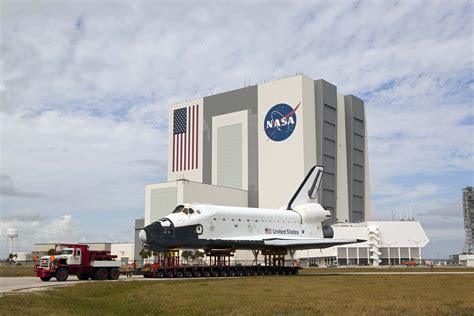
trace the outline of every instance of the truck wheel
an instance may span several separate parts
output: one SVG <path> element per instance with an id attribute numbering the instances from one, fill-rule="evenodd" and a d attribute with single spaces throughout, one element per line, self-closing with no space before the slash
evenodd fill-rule
<path id="1" fill-rule="evenodd" d="M 223 270 L 221 271 L 220 272 L 220 276 L 222 277 L 226 277 L 227 275 L 227 271 Z"/>
<path id="2" fill-rule="evenodd" d="M 51 277 L 52 276 L 47 276 L 49 277 L 41 277 L 39 278 L 43 281 L 50 281 Z"/>
<path id="3" fill-rule="evenodd" d="M 212 271 L 211 274 L 212 277 L 218 277 L 219 276 L 219 272 L 217 271 Z"/>
<path id="4" fill-rule="evenodd" d="M 163 278 L 164 277 L 164 273 L 162 271 L 158 271 L 155 276 L 157 278 Z"/>
<path id="5" fill-rule="evenodd" d="M 87 280 L 89 279 L 89 275 L 85 273 L 83 274 L 78 274 L 77 277 L 79 280 Z"/>
<path id="6" fill-rule="evenodd" d="M 58 282 L 59 281 L 66 281 L 68 277 L 68 270 L 65 268 L 59 268 L 56 272 L 55 276 Z"/>
<path id="7" fill-rule="evenodd" d="M 235 272 L 233 270 L 229 270 L 231 271 L 228 271 L 228 276 L 231 277 L 235 276 Z"/>
<path id="8" fill-rule="evenodd" d="M 169 278 L 174 278 L 175 275 L 174 275 L 173 271 L 170 271 L 166 272 L 166 277 Z"/>
<path id="9" fill-rule="evenodd" d="M 94 279 L 97 280 L 106 280 L 108 276 L 108 272 L 106 268 L 99 268 L 95 273 L 94 275 Z"/>
<path id="10" fill-rule="evenodd" d="M 192 271 L 188 271 L 185 273 L 185 277 L 188 278 L 194 277 L 193 276 L 193 275 Z"/>
<path id="11" fill-rule="evenodd" d="M 119 279 L 120 275 L 120 272 L 118 268 L 111 268 L 109 271 L 108 279 L 109 278 L 111 280 L 115 280 Z"/>
<path id="12" fill-rule="evenodd" d="M 208 271 L 203 271 L 202 274 L 203 277 L 209 277 L 210 276 L 210 272 Z"/>
<path id="13" fill-rule="evenodd" d="M 176 274 L 177 279 L 178 278 L 182 278 L 183 276 L 183 272 L 182 271 L 178 271 Z"/>
<path id="14" fill-rule="evenodd" d="M 201 277 L 201 272 L 199 271 L 194 271 L 193 276 L 196 277 Z"/>

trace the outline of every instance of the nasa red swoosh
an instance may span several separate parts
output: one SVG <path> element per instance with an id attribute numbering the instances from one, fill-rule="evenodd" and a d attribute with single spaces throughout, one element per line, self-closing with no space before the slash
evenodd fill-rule
<path id="1" fill-rule="evenodd" d="M 301 103 L 301 100 L 294 109 L 285 116 L 283 117 L 286 119 L 293 115 L 299 107 Z M 275 134 L 278 129 L 277 129 L 268 137 L 267 141 Z"/>

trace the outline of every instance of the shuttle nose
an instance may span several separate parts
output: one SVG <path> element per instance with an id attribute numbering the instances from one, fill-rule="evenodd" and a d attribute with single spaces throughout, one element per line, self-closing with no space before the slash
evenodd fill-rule
<path id="1" fill-rule="evenodd" d="M 140 230 L 139 234 L 139 238 L 142 242 L 146 243 L 147 241 L 147 236 L 146 231 L 142 229 L 143 230 Z"/>

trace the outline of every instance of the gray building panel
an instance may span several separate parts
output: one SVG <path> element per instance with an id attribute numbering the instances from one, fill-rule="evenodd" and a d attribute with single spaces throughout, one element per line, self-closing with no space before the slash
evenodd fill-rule
<path id="1" fill-rule="evenodd" d="M 140 262 L 141 260 L 140 252 L 143 248 L 143 244 L 139 238 L 139 233 L 142 228 L 143 230 L 144 224 L 144 218 L 139 218 L 141 219 L 135 219 L 134 232 L 134 258 L 133 258 L 135 261 Z"/>
<path id="2" fill-rule="evenodd" d="M 323 117 L 323 121 L 328 122 L 329 122 L 335 125 L 337 120 L 336 108 L 332 106 L 325 104 L 324 103 Z"/>
<path id="3" fill-rule="evenodd" d="M 337 87 L 323 80 L 316 80 L 314 83 L 315 94 L 316 118 L 316 133 L 317 163 L 325 168 L 322 186 L 323 190 L 320 191 L 320 200 L 323 207 L 331 211 L 332 217 L 327 222 L 334 223 L 337 217 L 336 203 L 337 187 L 336 179 L 337 167 L 336 161 L 337 157 Z"/>
<path id="4" fill-rule="evenodd" d="M 365 220 L 365 205 L 364 201 L 365 191 L 365 134 L 364 104 L 362 100 L 351 95 L 345 96 L 345 119 L 346 127 L 347 163 L 349 191 L 349 216 L 350 222 L 359 222 Z"/>
<path id="5" fill-rule="evenodd" d="M 323 160 L 322 160 L 324 167 L 325 172 L 327 173 L 336 174 L 336 162 L 335 158 L 327 155 L 323 155 Z M 325 177 L 323 182 L 327 181 Z"/>
<path id="6" fill-rule="evenodd" d="M 258 207 L 258 138 L 254 136 L 258 134 L 258 90 L 257 86 L 252 86 L 203 98 L 203 127 L 204 131 L 203 144 L 203 183 L 208 184 L 212 184 L 212 117 L 220 115 L 232 113 L 245 110 L 248 110 L 248 199 L 248 205 L 251 207 Z"/>

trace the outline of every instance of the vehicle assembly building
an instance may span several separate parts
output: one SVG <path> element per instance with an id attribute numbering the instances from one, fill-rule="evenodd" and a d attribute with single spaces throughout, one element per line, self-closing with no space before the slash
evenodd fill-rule
<path id="1" fill-rule="evenodd" d="M 168 182 L 146 186 L 145 225 L 165 215 L 178 203 L 198 200 L 203 203 L 207 203 L 270 208 L 278 208 L 287 204 L 289 199 L 310 168 L 316 164 L 324 166 L 323 186 L 319 194 L 319 202 L 332 213 L 331 222 L 360 222 L 370 219 L 370 192 L 368 171 L 367 132 L 364 102 L 353 95 L 343 95 L 337 92 L 337 87 L 323 80 L 313 80 L 301 74 L 287 78 L 176 104 L 170 107 L 169 118 Z"/>
<path id="2" fill-rule="evenodd" d="M 316 200 L 333 215 L 326 224 L 347 223 L 357 224 L 367 230 L 375 225 L 366 223 L 372 219 L 370 196 L 367 126 L 366 111 L 363 100 L 354 96 L 339 93 L 336 86 L 324 80 L 313 80 L 303 75 L 297 75 L 286 78 L 175 104 L 170 107 L 168 115 L 168 182 L 147 185 L 145 189 L 145 213 L 143 225 L 147 225 L 169 214 L 178 204 L 189 202 L 247 207 L 274 208 L 286 207 L 289 200 L 311 167 L 318 164 L 324 167 L 324 177 Z M 381 261 L 379 251 L 367 244 L 366 264 L 377 264 Z M 424 234 L 425 242 L 417 241 L 415 248 L 419 249 L 429 241 Z M 420 258 L 420 252 L 414 250 L 408 257 Z M 141 228 L 138 221 L 135 226 L 136 232 Z"/>

